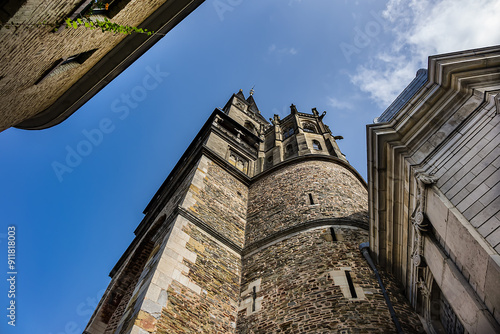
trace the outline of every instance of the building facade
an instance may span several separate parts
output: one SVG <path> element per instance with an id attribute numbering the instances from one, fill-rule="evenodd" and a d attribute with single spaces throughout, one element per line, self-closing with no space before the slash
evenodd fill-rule
<path id="1" fill-rule="evenodd" d="M 0 3 L 0 108 L 0 132 L 12 126 L 27 130 L 44 129 L 58 124 L 66 119 L 149 49 L 176 25 L 201 4 L 204 0 L 151 0 L 147 1 L 121 0 L 101 1 L 108 6 L 90 13 L 91 5 L 97 1 L 90 0 L 69 0 L 65 1 L 45 0 L 7 0 Z M 108 20 L 121 25 L 134 26 L 156 32 L 151 36 L 135 33 L 130 35 L 109 33 L 81 28 L 68 30 L 65 26 L 65 18 L 77 19 L 80 17 L 88 17 L 92 20 Z M 160 68 L 152 68 L 149 74 L 162 80 Z"/>
<path id="2" fill-rule="evenodd" d="M 85 333 L 327 333 L 397 333 L 396 322 L 407 334 L 421 331 L 420 321 L 402 294 L 399 286 L 391 275 L 382 276 L 399 321 L 393 322 L 381 288 L 374 273 L 360 251 L 360 244 L 368 241 L 367 189 L 365 181 L 346 160 L 329 128 L 323 122 L 324 114 L 313 108 L 311 114 L 299 112 L 293 104 L 290 114 L 282 119 L 276 115 L 269 122 L 261 115 L 252 94 L 246 99 L 241 91 L 232 96 L 222 110 L 216 108 L 144 211 L 145 217 L 135 231 L 136 237 L 110 274 L 112 281 L 90 320 Z"/>
<path id="3" fill-rule="evenodd" d="M 424 323 L 428 333 L 500 333 L 500 255 L 500 46 L 486 48 L 429 57 L 428 70 L 420 70 L 414 80 L 375 122 L 367 127 L 368 149 L 368 182 L 370 223 L 370 246 L 373 255 L 380 266 L 393 274 L 404 285 L 406 295 Z"/>

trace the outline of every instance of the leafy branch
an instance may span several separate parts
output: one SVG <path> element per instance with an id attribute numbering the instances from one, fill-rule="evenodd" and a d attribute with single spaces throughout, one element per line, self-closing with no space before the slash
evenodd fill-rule
<path id="1" fill-rule="evenodd" d="M 65 20 L 67 28 L 72 28 L 76 29 L 81 26 L 82 26 L 91 30 L 97 29 L 101 29 L 102 32 L 109 32 L 126 34 L 139 33 L 145 34 L 149 36 L 153 34 L 154 32 L 144 29 L 126 25 L 122 25 L 112 22 L 108 19 L 104 17 L 104 21 L 98 20 L 93 20 L 83 17 L 85 18 L 79 18 L 75 20 L 68 18 Z"/>
<path id="2" fill-rule="evenodd" d="M 108 32 L 124 34 L 130 35 L 128 34 L 136 33 L 145 34 L 149 36 L 155 33 L 152 31 L 148 31 L 147 29 L 139 28 L 134 26 L 122 25 L 112 22 L 106 17 L 102 20 L 95 18 L 97 17 L 91 18 L 95 10 L 103 10 L 107 11 L 109 7 L 109 3 L 105 3 L 101 0 L 96 0 L 91 3 L 90 7 L 83 16 L 79 14 L 80 17 L 75 19 L 67 18 L 65 19 L 66 27 L 77 29 L 81 26 L 91 30 L 100 29 L 103 33 Z M 0 24 L 0 28 L 4 27 L 7 29 L 13 28 L 16 30 L 22 26 L 41 27 L 49 27 L 57 31 L 60 26 L 56 23 L 50 23 L 46 21 L 35 23 L 16 23 L 12 22 L 4 24 Z"/>

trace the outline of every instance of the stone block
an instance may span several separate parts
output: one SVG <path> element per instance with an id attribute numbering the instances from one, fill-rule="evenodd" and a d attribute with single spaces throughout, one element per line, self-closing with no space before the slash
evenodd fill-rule
<path id="1" fill-rule="evenodd" d="M 500 244 L 500 222 L 497 217 L 492 217 L 491 220 L 493 223 L 493 225 L 497 225 L 497 228 L 490 233 L 490 234 L 486 236 L 486 240 L 490 243 L 493 248 Z"/>
<path id="2" fill-rule="evenodd" d="M 448 209 L 439 195 L 430 189 L 427 193 L 427 199 L 426 214 L 428 218 L 439 235 L 443 237 L 446 235 L 446 228 L 448 212 Z"/>

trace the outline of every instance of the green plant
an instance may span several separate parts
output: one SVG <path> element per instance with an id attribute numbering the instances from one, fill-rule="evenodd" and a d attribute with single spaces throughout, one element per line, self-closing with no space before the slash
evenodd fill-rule
<path id="1" fill-rule="evenodd" d="M 93 20 L 90 18 L 83 17 L 75 20 L 68 18 L 65 20 L 67 28 L 72 28 L 77 29 L 82 26 L 91 30 L 97 29 L 101 29 L 102 32 L 109 32 L 126 34 L 139 33 L 148 35 L 152 35 L 154 32 L 144 29 L 131 26 L 123 25 L 118 24 L 113 22 L 106 18 L 102 21 L 97 19 Z"/>
<path id="2" fill-rule="evenodd" d="M 109 8 L 109 3 L 106 3 L 100 0 L 94 0 L 89 6 L 87 10 L 85 10 L 85 14 L 80 14 L 78 18 L 74 19 L 68 18 L 65 19 L 66 27 L 76 29 L 83 27 L 91 30 L 100 29 L 103 33 L 108 32 L 126 34 L 138 33 L 143 34 L 150 35 L 154 34 L 154 31 L 148 31 L 147 29 L 139 28 L 134 26 L 122 25 L 112 22 L 106 17 L 102 20 L 92 16 L 96 10 L 103 11 L 101 10 L 107 11 Z M 4 24 L 0 24 L 0 28 L 4 27 L 7 29 L 14 28 L 16 30 L 22 26 L 49 27 L 56 31 L 58 30 L 59 25 L 55 23 L 50 23 L 45 20 L 37 23 L 16 23 L 12 22 Z"/>

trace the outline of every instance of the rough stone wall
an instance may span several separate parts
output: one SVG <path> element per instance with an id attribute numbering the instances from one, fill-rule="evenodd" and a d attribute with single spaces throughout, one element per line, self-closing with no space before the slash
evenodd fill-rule
<path id="1" fill-rule="evenodd" d="M 171 197 L 160 214 L 170 214 L 177 203 L 192 215 L 187 218 L 181 209 L 164 236 L 160 241 L 160 250 L 148 263 L 137 283 L 131 299 L 116 330 L 126 333 L 140 330 L 161 333 L 179 333 L 203 331 L 209 333 L 226 332 L 234 332 L 236 324 L 237 306 L 239 295 L 239 280 L 241 269 L 241 256 L 226 244 L 228 240 L 242 246 L 244 234 L 247 196 L 247 187 L 206 157 L 202 157 L 193 169 Z M 223 240 L 217 240 L 221 234 Z"/>
<path id="2" fill-rule="evenodd" d="M 239 295 L 239 281 L 241 266 L 241 261 L 239 255 L 229 250 L 199 229 L 192 225 L 188 225 L 183 230 L 191 237 L 186 245 L 187 249 L 196 255 L 196 262 L 184 260 L 184 264 L 189 268 L 188 278 L 197 285 L 201 287 L 201 293 L 189 289 L 175 281 L 170 286 L 168 290 L 168 302 L 162 313 L 157 326 L 157 333 L 192 333 L 196 332 L 211 333 L 234 333 L 236 324 L 237 303 Z"/>
<path id="3" fill-rule="evenodd" d="M 207 158 L 202 156 L 192 183 L 190 187 L 185 202 L 181 205 L 187 209 L 212 228 L 241 247 L 243 246 L 245 229 L 247 204 L 248 188 L 222 168 Z"/>
<path id="4" fill-rule="evenodd" d="M 284 167 L 258 180 L 250 187 L 247 220 L 246 244 L 252 243 L 268 235 L 298 223 L 321 218 L 337 218 L 342 217 L 360 220 L 368 222 L 367 201 L 367 190 L 361 183 L 350 171 L 335 163 L 324 161 L 313 161 L 309 160 Z M 314 204 L 310 204 L 309 194 L 311 194 Z"/>
<path id="5" fill-rule="evenodd" d="M 358 248 L 359 243 L 368 240 L 368 232 L 357 228 L 335 227 L 336 234 L 340 236 L 342 241 L 332 242 L 329 229 L 323 228 L 306 231 L 283 240 L 244 258 L 243 265 L 241 292 L 245 291 L 250 283 L 260 280 L 260 287 L 256 296 L 260 303 L 260 308 L 255 312 L 250 312 L 246 309 L 241 309 L 238 314 L 237 333 L 396 333 L 395 328 L 375 277 Z M 341 268 L 349 268 L 353 284 L 358 294 L 358 299 L 347 298 L 333 277 Z M 406 333 L 417 333 L 419 321 L 411 310 L 408 304 L 403 301 L 398 301 L 398 312 Z"/>
<path id="6" fill-rule="evenodd" d="M 140 275 L 153 249 L 153 245 L 150 241 L 144 245 L 142 249 L 137 256 L 134 256 L 133 260 L 129 264 L 130 268 L 126 269 L 127 274 L 133 278 L 128 283 L 122 283 L 124 289 L 126 290 L 119 304 L 113 313 L 107 325 L 105 333 L 113 333 L 116 329 L 120 320 L 124 313 L 127 305 L 131 298 L 135 287 L 138 281 Z"/>
<path id="7" fill-rule="evenodd" d="M 100 59 L 122 40 L 127 36 L 123 34 L 103 33 L 99 30 L 90 30 L 82 28 L 74 29 L 65 29 L 54 33 L 52 27 L 35 27 L 36 23 L 46 21 L 50 24 L 60 23 L 74 11 L 82 1 L 78 0 L 64 1 L 42 0 L 28 0 L 13 16 L 8 22 L 20 23 L 24 25 L 16 29 L 0 28 L 0 39 L 2 43 L 0 50 L 0 109 L 1 113 L 0 126 L 1 131 L 41 112 L 53 103 Z M 134 26 L 138 25 L 162 4 L 165 0 L 150 0 L 148 1 L 130 1 L 126 8 L 113 17 L 113 22 Z M 59 60 L 97 48 L 95 53 L 81 65 L 58 75 L 53 76 L 36 85 L 36 81 Z"/>

